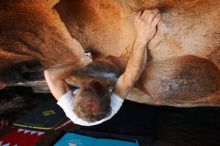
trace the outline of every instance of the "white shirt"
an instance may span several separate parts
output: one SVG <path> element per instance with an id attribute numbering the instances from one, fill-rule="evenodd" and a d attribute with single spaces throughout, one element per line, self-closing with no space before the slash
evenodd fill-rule
<path id="1" fill-rule="evenodd" d="M 116 95 L 117 94 L 112 93 L 110 99 L 111 97 L 111 114 L 109 114 L 109 116 L 101 120 L 93 122 L 88 122 L 80 118 L 74 113 L 73 109 L 74 95 L 72 91 L 71 90 L 67 92 L 58 100 L 57 104 L 64 110 L 64 111 L 67 117 L 71 120 L 76 124 L 84 126 L 91 126 L 100 124 L 112 118 L 119 110 L 123 103 L 124 99 L 123 99 Z M 78 92 L 79 89 L 78 89 L 73 92 Z"/>

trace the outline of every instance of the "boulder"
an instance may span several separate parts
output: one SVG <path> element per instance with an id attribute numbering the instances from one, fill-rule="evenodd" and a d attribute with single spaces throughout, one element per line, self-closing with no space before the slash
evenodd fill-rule
<path id="1" fill-rule="evenodd" d="M 112 55 L 118 57 L 122 54 L 127 57 L 130 53 L 129 47 L 133 42 L 135 35 L 134 19 L 135 13 L 141 10 L 159 8 L 164 20 L 160 22 L 156 36 L 149 45 L 149 54 L 148 65 L 143 76 L 144 83 L 141 88 L 133 90 L 129 99 L 138 102 L 150 104 L 179 106 L 198 105 L 219 105 L 220 91 L 220 70 L 220 1 L 214 0 L 189 0 L 185 1 L 179 0 L 112 0 L 105 1 L 99 0 L 14 0 L 0 0 L 0 87 L 17 85 L 30 86 L 45 86 L 42 74 L 43 69 L 57 64 L 72 60 L 78 61 L 83 55 L 84 50 L 97 53 L 96 57 L 103 57 L 107 55 Z M 172 81 L 186 77 L 177 84 L 182 85 L 181 92 L 171 90 L 176 87 Z M 27 64 L 37 65 L 38 71 L 34 66 L 27 70 Z M 166 77 L 163 83 L 158 75 Z M 188 85 L 195 83 L 192 88 Z M 196 57 L 183 57 L 192 55 Z M 185 97 L 190 98 L 182 98 L 183 92 Z M 157 86 L 159 90 L 154 90 Z"/>
<path id="2" fill-rule="evenodd" d="M 159 24 L 157 33 L 155 37 L 151 42 L 149 46 L 151 57 L 151 61 L 163 60 L 174 56 L 193 55 L 211 60 L 220 68 L 220 1 L 212 0 L 207 1 L 205 0 L 189 0 L 185 1 L 179 0 L 110 0 L 106 1 L 100 0 L 80 0 L 76 1 L 68 0 L 61 0 L 55 7 L 71 35 L 75 38 L 82 44 L 83 48 L 91 48 L 99 52 L 104 55 L 109 55 L 118 56 L 132 43 L 135 36 L 134 21 L 134 14 L 140 10 L 148 9 L 159 8 L 163 17 L 163 21 Z"/>

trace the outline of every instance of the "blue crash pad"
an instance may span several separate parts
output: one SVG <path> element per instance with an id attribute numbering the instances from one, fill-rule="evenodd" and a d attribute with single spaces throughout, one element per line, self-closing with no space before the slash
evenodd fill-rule
<path id="1" fill-rule="evenodd" d="M 53 146 L 139 146 L 137 140 L 128 141 L 122 140 L 109 139 L 103 138 L 96 138 L 82 135 L 71 133 L 67 133 Z"/>

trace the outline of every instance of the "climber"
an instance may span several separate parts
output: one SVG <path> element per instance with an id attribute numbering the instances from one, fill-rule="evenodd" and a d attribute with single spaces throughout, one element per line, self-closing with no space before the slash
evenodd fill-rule
<path id="1" fill-rule="evenodd" d="M 71 62 L 55 66 L 44 71 L 44 74 L 49 88 L 54 97 L 58 100 L 57 104 L 62 107 L 67 117 L 71 119 L 74 123 L 85 126 L 91 126 L 99 124 L 111 118 L 118 112 L 129 92 L 139 78 L 143 70 L 144 70 L 147 59 L 147 46 L 150 41 L 154 36 L 156 32 L 156 28 L 161 19 L 160 13 L 158 9 L 152 10 L 146 10 L 142 12 L 138 12 L 135 19 L 136 33 L 135 39 L 132 46 L 132 51 L 130 56 L 124 73 L 122 73 L 116 82 L 112 90 L 107 88 L 104 84 L 96 80 L 88 80 L 87 84 L 85 83 L 80 87 L 74 91 L 70 89 L 65 79 L 74 72 L 87 65 L 91 63 L 92 59 L 89 57 L 85 57 L 81 58 L 81 61 L 75 62 Z"/>

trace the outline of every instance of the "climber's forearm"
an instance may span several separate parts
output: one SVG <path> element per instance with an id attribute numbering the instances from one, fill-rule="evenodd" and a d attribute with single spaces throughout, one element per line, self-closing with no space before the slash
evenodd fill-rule
<path id="1" fill-rule="evenodd" d="M 70 62 L 62 64 L 57 65 L 44 71 L 46 73 L 44 74 L 50 76 L 51 79 L 56 80 L 63 80 L 72 73 L 77 70 L 84 65 L 83 64 L 83 63 L 79 61 L 80 62 Z"/>
<path id="2" fill-rule="evenodd" d="M 130 90 L 131 90 L 135 83 L 139 78 L 144 69 L 147 59 L 147 51 L 146 47 L 137 41 L 136 40 L 133 46 L 132 52 L 127 65 L 125 71 L 119 78 L 114 88 L 114 93 L 121 97 L 122 98 L 126 98 Z"/>
<path id="3" fill-rule="evenodd" d="M 84 53 L 86 54 L 79 59 L 81 60 L 72 61 L 62 64 L 57 65 L 51 68 L 47 69 L 44 72 L 46 77 L 47 76 L 49 75 L 51 79 L 56 80 L 63 80 L 68 76 L 70 75 L 77 70 L 84 67 L 85 66 L 92 62 L 92 59 L 90 53 Z"/>
<path id="4" fill-rule="evenodd" d="M 146 64 L 147 58 L 147 51 L 146 46 L 142 44 L 137 41 L 135 41 L 134 46 L 133 45 L 131 56 L 129 58 L 125 71 L 123 75 L 124 75 L 124 80 L 126 80 L 126 81 L 129 86 L 133 86 L 134 84 L 139 78 Z"/>

